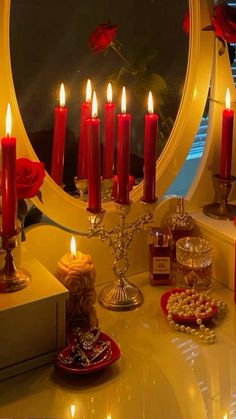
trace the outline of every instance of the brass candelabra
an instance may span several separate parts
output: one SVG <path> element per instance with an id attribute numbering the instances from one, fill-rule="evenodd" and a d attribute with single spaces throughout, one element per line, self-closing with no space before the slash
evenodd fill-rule
<path id="1" fill-rule="evenodd" d="M 130 211 L 131 204 L 124 205 L 116 204 L 117 212 L 119 216 L 120 222 L 109 230 L 106 230 L 102 222 L 105 211 L 98 214 L 93 214 L 88 211 L 88 215 L 90 223 L 89 237 L 97 237 L 102 241 L 107 240 L 112 254 L 114 255 L 113 270 L 115 281 L 105 286 L 99 294 L 98 298 L 100 303 L 105 307 L 112 310 L 128 310 L 133 309 L 139 306 L 143 303 L 143 295 L 137 286 L 129 281 L 126 276 L 130 264 L 128 256 L 128 248 L 133 239 L 135 233 L 142 230 L 144 226 L 151 223 L 153 218 L 153 212 L 156 205 L 156 201 L 150 204 L 143 203 L 144 209 L 144 214 L 140 215 L 134 222 L 127 222 L 126 218 Z"/>

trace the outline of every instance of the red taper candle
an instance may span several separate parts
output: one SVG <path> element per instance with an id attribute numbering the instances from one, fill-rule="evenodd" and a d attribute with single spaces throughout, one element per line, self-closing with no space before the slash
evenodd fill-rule
<path id="1" fill-rule="evenodd" d="M 67 109 L 65 106 L 65 90 L 62 82 L 60 89 L 60 106 L 55 107 L 54 112 L 54 123 L 53 146 L 52 151 L 51 172 L 51 176 L 54 181 L 60 186 L 62 186 L 63 182 L 64 155 L 65 141 L 66 121 L 67 113 Z"/>
<path id="2" fill-rule="evenodd" d="M 108 179 L 113 177 L 114 152 L 115 127 L 115 105 L 112 101 L 112 88 L 111 83 L 108 83 L 107 92 L 107 101 L 104 108 L 104 137 L 103 160 L 103 178 Z"/>
<path id="3" fill-rule="evenodd" d="M 232 149 L 233 131 L 234 111 L 230 109 L 230 93 L 228 88 L 226 94 L 226 107 L 223 111 L 222 116 L 222 130 L 221 143 L 220 166 L 220 178 L 230 178 L 231 174 Z"/>
<path id="4" fill-rule="evenodd" d="M 156 171 L 156 160 L 157 138 L 158 116 L 153 113 L 153 100 L 151 92 L 149 92 L 148 99 L 148 114 L 145 115 L 145 122 L 144 145 L 144 164 L 143 168 L 144 174 L 144 180 L 143 201 L 147 203 L 155 202 L 155 193 Z"/>
<path id="5" fill-rule="evenodd" d="M 126 96 L 125 87 L 123 87 L 122 92 L 121 108 L 121 112 L 118 116 L 118 121 L 117 138 L 118 142 L 117 159 L 117 172 L 118 180 L 117 195 L 116 202 L 124 205 L 129 203 L 129 183 L 130 161 L 130 137 L 131 115 L 126 112 Z"/>
<path id="6" fill-rule="evenodd" d="M 1 185 L 2 195 L 2 233 L 3 237 L 9 236 L 10 237 L 16 234 L 16 213 L 17 209 L 16 186 L 16 139 L 13 137 L 11 137 L 11 115 L 10 106 L 9 103 L 7 107 L 6 120 L 6 137 L 1 139 L 2 163 Z"/>
<path id="7" fill-rule="evenodd" d="M 87 138 L 88 142 L 87 146 L 88 178 L 88 210 L 93 213 L 101 213 L 101 182 L 100 178 L 101 174 L 100 165 L 100 121 L 97 117 L 97 103 L 96 94 L 94 91 L 93 95 L 92 106 L 92 114 L 91 118 L 87 119 L 86 123 L 87 127 Z"/>
<path id="8" fill-rule="evenodd" d="M 77 169 L 77 179 L 88 179 L 87 154 L 87 129 L 86 122 L 88 118 L 91 118 L 91 81 L 88 79 L 86 87 L 86 101 L 81 104 L 80 109 L 80 120 L 79 135 L 78 146 Z"/>

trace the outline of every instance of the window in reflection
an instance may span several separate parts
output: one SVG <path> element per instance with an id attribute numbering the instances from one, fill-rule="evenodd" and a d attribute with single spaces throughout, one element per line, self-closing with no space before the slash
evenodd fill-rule
<path id="1" fill-rule="evenodd" d="M 58 94 L 61 81 L 66 85 L 68 112 L 66 134 L 64 172 L 63 180 L 67 191 L 73 191 L 77 164 L 80 104 L 85 98 L 86 79 L 90 78 L 98 96 L 99 106 L 99 116 L 101 120 L 103 133 L 103 114 L 108 80 L 112 81 L 114 89 L 114 100 L 117 105 L 116 112 L 120 111 L 121 86 L 126 85 L 128 98 L 127 107 L 132 116 L 131 155 L 131 173 L 137 181 L 143 177 L 143 143 L 144 115 L 147 111 L 146 102 L 148 91 L 152 90 L 156 111 L 159 115 L 158 156 L 168 138 L 179 107 L 186 71 L 189 39 L 182 29 L 182 20 L 188 5 L 188 1 L 177 2 L 173 0 L 145 0 L 138 2 L 134 0 L 122 0 L 118 3 L 112 3 L 107 0 L 101 0 L 98 7 L 92 0 L 82 1 L 69 0 L 65 2 L 37 0 L 32 2 L 25 0 L 12 0 L 10 34 L 13 77 L 18 101 L 24 124 L 32 144 L 40 160 L 45 162 L 47 171 L 50 173 L 53 131 L 53 110 L 58 102 Z M 109 21 L 117 27 L 114 47 L 94 53 L 89 42 L 89 37 L 98 25 Z M 115 167 L 116 165 L 116 143 L 115 145 Z M 103 148 L 103 135 L 101 140 Z"/>

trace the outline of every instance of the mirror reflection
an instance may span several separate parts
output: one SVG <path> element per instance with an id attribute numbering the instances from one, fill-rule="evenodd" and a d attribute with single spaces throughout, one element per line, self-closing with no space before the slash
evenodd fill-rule
<path id="1" fill-rule="evenodd" d="M 149 90 L 153 93 L 154 111 L 159 117 L 157 156 L 159 156 L 168 138 L 178 111 L 186 72 L 188 49 L 188 38 L 182 28 L 183 17 L 188 6 L 188 1 L 177 2 L 173 0 L 143 0 L 139 2 L 132 0 L 121 0 L 117 3 L 101 0 L 98 5 L 91 0 L 82 1 L 68 0 L 64 2 L 39 0 L 32 2 L 25 0 L 11 0 L 10 38 L 13 79 L 19 106 L 23 121 L 31 143 L 40 161 L 44 162 L 47 171 L 51 174 L 54 124 L 54 108 L 59 105 L 59 92 L 62 81 L 65 87 L 66 105 L 67 109 L 63 182 L 66 191 L 72 194 L 76 194 L 74 178 L 78 174 L 81 103 L 86 101 L 86 80 L 91 79 L 92 90 L 96 90 L 98 105 L 98 115 L 101 121 L 101 167 L 103 167 L 104 135 L 104 113 L 108 82 L 112 84 L 112 100 L 115 105 L 115 133 L 116 134 L 116 114 L 120 113 L 122 85 L 126 87 L 127 99 L 127 110 L 131 115 L 130 174 L 136 184 L 143 178 L 143 160 L 144 116 L 147 112 L 147 101 Z M 115 134 L 113 171 L 116 175 L 117 141 Z"/>

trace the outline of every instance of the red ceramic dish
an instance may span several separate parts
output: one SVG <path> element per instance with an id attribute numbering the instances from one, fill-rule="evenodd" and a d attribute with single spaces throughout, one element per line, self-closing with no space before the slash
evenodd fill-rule
<path id="1" fill-rule="evenodd" d="M 167 303 L 170 296 L 175 293 L 178 293 L 186 291 L 186 289 L 180 288 L 176 288 L 167 291 L 161 296 L 160 303 L 162 309 L 165 315 L 169 314 L 168 313 L 167 308 Z M 173 319 L 175 322 L 184 323 L 196 323 L 196 319 L 197 320 L 195 316 L 184 317 L 176 315 L 172 315 Z M 210 313 L 202 315 L 200 320 L 205 321 L 209 319 L 215 315 L 218 311 L 218 308 L 215 306 L 212 307 L 213 311 Z"/>
<path id="2" fill-rule="evenodd" d="M 101 332 L 99 336 L 99 341 L 105 342 L 109 341 L 111 346 L 111 356 L 104 360 L 99 361 L 99 360 L 95 363 L 88 366 L 82 366 L 78 363 L 75 363 L 68 365 L 63 364 L 60 360 L 60 355 L 66 357 L 71 355 L 71 348 L 72 347 L 68 346 L 59 351 L 57 355 L 57 364 L 56 362 L 57 367 L 69 373 L 77 375 L 86 374 L 92 373 L 100 370 L 112 364 L 120 358 L 121 354 L 120 350 L 117 344 L 106 334 Z"/>

